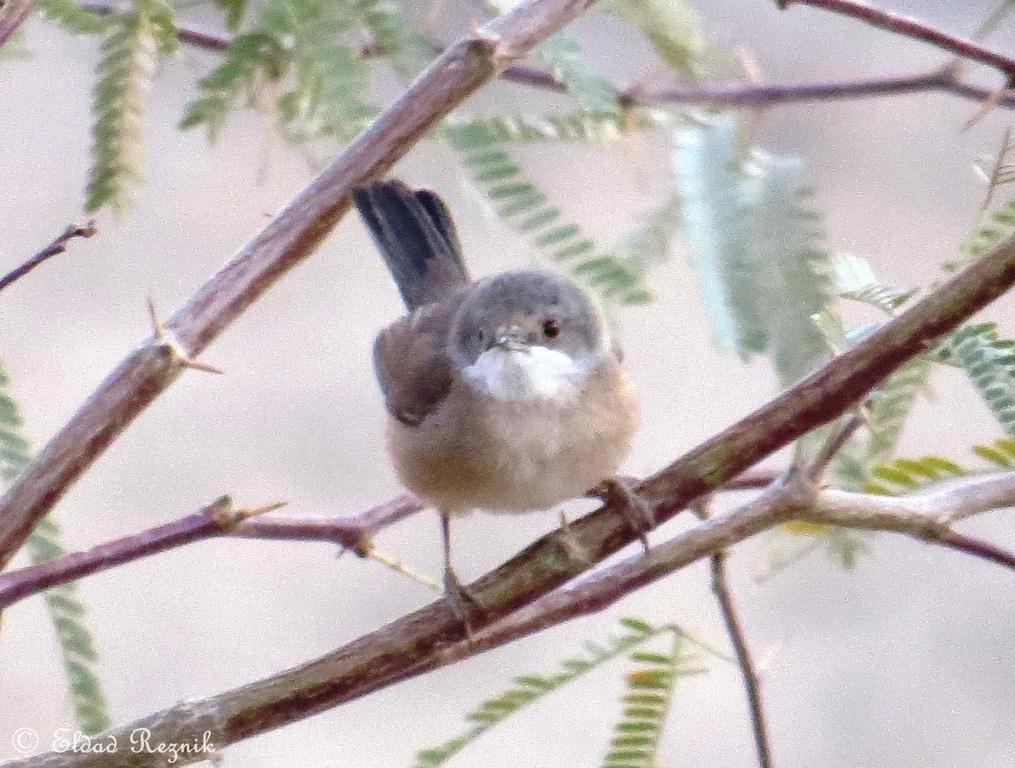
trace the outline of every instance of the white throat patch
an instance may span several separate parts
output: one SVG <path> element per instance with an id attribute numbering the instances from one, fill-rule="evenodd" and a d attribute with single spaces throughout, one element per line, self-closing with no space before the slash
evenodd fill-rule
<path id="1" fill-rule="evenodd" d="M 588 365 L 577 361 L 564 353 L 541 346 L 533 346 L 524 351 L 510 351 L 495 347 L 483 352 L 474 363 L 463 369 L 464 379 L 477 391 L 501 400 L 561 399 L 575 392 L 588 370 Z"/>

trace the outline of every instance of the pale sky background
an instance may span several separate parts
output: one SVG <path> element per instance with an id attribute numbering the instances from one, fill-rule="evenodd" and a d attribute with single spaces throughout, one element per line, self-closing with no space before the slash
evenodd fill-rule
<path id="1" fill-rule="evenodd" d="M 396 292 L 356 217 L 348 217 L 310 260 L 290 274 L 207 350 L 205 358 L 228 375 L 187 374 L 132 425 L 54 510 L 72 547 L 83 547 L 179 517 L 225 492 L 250 505 L 288 498 L 294 514 L 352 513 L 399 491 L 380 442 L 384 415 L 368 356 L 373 335 L 401 311 Z M 854 572 L 844 572 L 820 554 L 759 585 L 774 544 L 764 537 L 735 548 L 730 567 L 750 642 L 765 664 L 764 688 L 777 766 L 1008 768 L 1015 762 L 1015 623 L 1012 575 L 993 565 L 895 536 L 880 535 Z M 162 69 L 149 106 L 147 185 L 139 190 L 134 208 L 0 296 L 0 353 L 36 446 L 60 427 L 109 370 L 147 333 L 146 295 L 168 315 L 313 176 L 303 159 L 274 139 L 256 114 L 233 118 L 216 146 L 174 129 L 194 80 L 213 64 L 215 56 L 185 49 Z M 200 543 L 82 581 L 114 722 L 122 723 L 187 698 L 204 697 L 308 661 L 431 600 L 424 587 L 323 545 L 220 540 Z M 976 106 L 949 96 L 924 94 L 890 99 L 781 107 L 766 113 L 758 141 L 772 151 L 800 154 L 808 165 L 833 248 L 870 255 L 885 280 L 902 286 L 928 282 L 970 226 L 982 191 L 971 163 L 994 150 L 1011 112 L 996 112 L 970 131 L 961 128 Z M 227 749 L 226 766 L 315 768 L 408 766 L 415 752 L 463 731 L 462 715 L 520 673 L 551 670 L 584 641 L 603 638 L 623 615 L 683 623 L 721 647 L 726 642 L 702 562 L 605 611 Z M 34 22 L 26 31 L 32 60 L 0 62 L 0 272 L 10 268 L 48 241 L 79 213 L 90 138 L 88 104 L 97 44 Z M 683 252 L 655 272 L 656 304 L 619 313 L 619 328 L 647 415 L 625 471 L 648 474 L 774 395 L 774 379 L 764 361 L 747 366 L 707 345 L 706 319 Z M 771 82 L 914 73 L 943 62 L 937 51 L 832 15 L 799 7 L 780 14 L 770 0 L 698 0 L 696 6 L 720 43 L 750 47 Z M 636 137 L 598 152 L 579 146 L 538 145 L 518 153 L 561 205 L 604 243 L 617 237 L 665 191 L 667 169 L 656 139 Z M 451 766 L 595 766 L 609 741 L 624 664 L 616 664 L 558 693 L 471 745 Z M 47 736 L 72 721 L 53 636 L 40 599 L 29 599 L 5 612 L 0 644 L 0 759 L 14 756 L 8 734 L 28 726 Z M 681 682 L 660 754 L 664 766 L 755 765 L 743 693 L 736 669 L 709 659 L 710 673 Z M 453 206 L 474 274 L 533 263 L 525 243 L 487 218 L 448 150 L 425 141 L 396 170 L 403 178 L 438 189 Z M 959 372 L 936 371 L 932 401 L 922 401 L 902 452 L 938 452 L 969 463 L 968 445 L 998 437 L 999 430 Z M 455 526 L 456 564 L 470 580 L 555 526 L 554 512 L 520 517 L 473 516 Z M 646 49 L 609 17 L 590 15 L 576 27 L 620 84 L 647 71 Z M 380 535 L 376 544 L 420 570 L 438 573 L 440 556 L 437 520 L 424 514 Z M 891 5 L 959 33 L 970 33 L 995 3 L 894 0 Z M 1015 546 L 1010 514 L 998 513 L 971 520 L 963 528 L 1008 547 Z M 530 91 L 494 85 L 479 98 L 534 105 Z M 987 313 L 1012 334 L 1015 304 L 1006 299 Z M 992 42 L 1011 52 L 1015 38 L 1009 31 Z M 682 517 L 656 535 L 662 538 L 688 524 Z M 397 94 L 381 85 L 384 104 Z"/>

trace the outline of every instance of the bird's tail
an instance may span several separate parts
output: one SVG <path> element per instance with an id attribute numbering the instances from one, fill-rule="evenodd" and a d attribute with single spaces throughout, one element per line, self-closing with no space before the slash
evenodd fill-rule
<path id="1" fill-rule="evenodd" d="M 413 190 L 397 179 L 371 183 L 353 191 L 353 200 L 395 280 L 406 306 L 410 310 L 443 299 L 469 281 L 454 223 L 445 204 L 437 194 L 428 190 Z"/>

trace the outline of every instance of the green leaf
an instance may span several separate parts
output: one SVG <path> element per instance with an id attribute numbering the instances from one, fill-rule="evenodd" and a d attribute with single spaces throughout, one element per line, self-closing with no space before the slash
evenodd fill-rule
<path id="1" fill-rule="evenodd" d="M 745 359 L 767 348 L 768 336 L 754 283 L 754 272 L 740 191 L 740 173 L 735 153 L 737 122 L 733 115 L 719 115 L 705 123 L 676 128 L 673 134 L 673 151 L 674 181 L 683 206 L 682 227 L 706 310 L 711 318 L 714 342 L 721 348 L 733 349 Z"/>
<path id="2" fill-rule="evenodd" d="M 172 52 L 177 47 L 177 37 L 172 8 L 165 0 L 136 0 L 133 10 L 113 15 L 108 19 L 106 35 L 101 45 L 97 73 L 98 78 L 93 93 L 93 160 L 88 182 L 85 209 L 91 213 L 108 206 L 120 211 L 127 203 L 127 187 L 140 180 L 143 154 L 142 139 L 143 117 L 148 93 L 160 56 Z"/>
<path id="3" fill-rule="evenodd" d="M 97 656 L 91 634 L 84 621 L 85 608 L 77 597 L 75 583 L 67 583 L 45 591 L 45 602 L 50 619 L 55 629 L 69 686 L 69 694 L 79 728 L 87 735 L 95 734 L 109 727 L 110 722 L 100 682 L 94 671 Z M 0 365 L 0 478 L 10 482 L 27 467 L 31 460 L 28 442 L 20 434 L 21 420 L 16 403 L 7 391 L 9 380 Z M 37 563 L 65 554 L 56 523 L 48 517 L 39 522 L 29 536 L 26 547 L 32 562 Z"/>
<path id="4" fill-rule="evenodd" d="M 832 281 L 836 294 L 842 298 L 866 304 L 893 316 L 899 308 L 916 294 L 916 290 L 905 291 L 880 283 L 867 260 L 853 254 L 837 253 L 832 256 L 830 262 L 832 273 Z"/>
<path id="5" fill-rule="evenodd" d="M 596 72 L 594 68 L 582 54 L 579 44 L 567 34 L 558 32 L 538 46 L 535 51 L 535 57 L 549 67 L 556 78 L 566 86 L 568 90 L 579 102 L 585 111 L 592 113 L 615 113 L 618 106 L 616 89 L 603 77 Z"/>
<path id="6" fill-rule="evenodd" d="M 791 384 L 814 368 L 827 354 L 826 340 L 811 318 L 828 308 L 831 298 L 827 253 L 821 248 L 820 218 L 804 204 L 807 196 L 802 163 L 796 158 L 781 158 L 756 150 L 745 164 L 737 155 L 737 121 L 733 115 L 720 115 L 701 123 L 676 129 L 673 138 L 676 188 L 683 201 L 683 230 L 718 346 L 734 349 L 745 359 L 756 353 L 768 353 L 783 385 Z"/>
<path id="7" fill-rule="evenodd" d="M 344 142 L 357 134 L 377 112 L 363 97 L 368 91 L 368 66 L 362 55 L 361 32 L 377 3 L 364 0 L 356 2 L 334 2 L 330 0 L 270 0 L 249 32 L 234 38 L 219 66 L 199 82 L 199 97 L 188 104 L 180 124 L 181 129 L 204 125 L 213 140 L 232 108 L 240 103 L 256 106 L 265 83 L 272 83 L 281 92 L 275 101 L 275 112 L 280 130 L 287 139 L 297 143 L 320 137 L 332 137 Z"/>
<path id="8" fill-rule="evenodd" d="M 424 37 L 418 33 L 412 21 L 393 0 L 354 0 L 357 14 L 361 22 L 371 34 L 374 42 L 382 48 L 385 58 L 391 61 L 396 71 L 405 78 L 412 78 L 434 58 L 434 51 Z"/>
<path id="9" fill-rule="evenodd" d="M 804 204 L 809 193 L 805 185 L 803 163 L 797 158 L 780 157 L 756 151 L 748 166 L 742 189 L 745 208 L 750 212 L 749 227 L 750 248 L 755 290 L 759 297 L 762 321 L 768 338 L 768 352 L 782 385 L 789 386 L 810 372 L 829 355 L 826 342 L 810 317 L 828 308 L 831 301 L 828 256 L 821 245 L 820 217 Z"/>
<path id="10" fill-rule="evenodd" d="M 568 265 L 575 277 L 593 288 L 604 300 L 624 304 L 644 303 L 651 297 L 644 280 L 644 274 L 651 264 L 643 253 L 598 250 L 577 224 L 567 220 L 562 211 L 548 201 L 547 196 L 527 178 L 521 168 L 508 153 L 503 140 L 484 123 L 451 121 L 444 124 L 442 132 L 469 171 L 476 186 L 489 200 L 496 215 L 516 230 L 526 235 L 529 240 L 546 258 Z"/>
<path id="11" fill-rule="evenodd" d="M 466 715 L 466 719 L 475 725 L 471 729 L 438 746 L 421 750 L 417 753 L 415 768 L 434 768 L 444 764 L 465 747 L 491 728 L 501 723 L 522 708 L 538 701 L 548 694 L 605 664 L 660 633 L 671 632 L 676 636 L 680 633 L 673 627 L 656 627 L 639 619 L 628 618 L 620 622 L 625 630 L 622 634 L 610 637 L 605 644 L 587 644 L 585 655 L 563 661 L 559 671 L 547 675 L 532 674 L 516 677 L 514 686 L 495 697 L 484 702 L 480 707 Z"/>
<path id="12" fill-rule="evenodd" d="M 445 126 L 459 129 L 480 131 L 500 142 L 541 142 L 545 141 L 584 142 L 603 144 L 617 141 L 629 137 L 634 132 L 653 128 L 670 123 L 670 116 L 662 110 L 638 109 L 624 114 L 575 112 L 558 115 L 540 115 L 463 114 L 457 111 L 445 119 Z"/>
<path id="13" fill-rule="evenodd" d="M 73 0 L 40 0 L 39 7 L 46 18 L 58 24 L 65 30 L 73 34 L 96 34 L 105 31 L 108 25 L 108 18 L 81 7 Z"/>
<path id="14" fill-rule="evenodd" d="M 985 402 L 1009 435 L 1015 435 L 1015 341 L 1000 338 L 994 323 L 970 323 L 953 332 L 946 341 L 944 354 L 962 367 Z"/>
<path id="15" fill-rule="evenodd" d="M 199 81 L 198 85 L 201 96 L 188 104 L 180 124 L 181 130 L 202 125 L 208 129 L 209 138 L 214 139 L 223 125 L 230 110 L 237 101 L 244 98 L 252 99 L 262 83 L 279 81 L 288 66 L 289 54 L 276 36 L 262 31 L 235 36 L 226 50 L 218 67 Z"/>
<path id="16" fill-rule="evenodd" d="M 622 711 L 614 726 L 614 733 L 608 750 L 602 763 L 603 768 L 654 768 L 658 763 L 656 754 L 660 738 L 671 705 L 676 681 L 689 674 L 697 673 L 701 669 L 688 667 L 694 657 L 684 652 L 682 647 L 683 637 L 680 631 L 672 631 L 670 645 L 667 652 L 637 651 L 629 655 L 634 664 L 625 677 L 626 687 L 621 699 Z"/>

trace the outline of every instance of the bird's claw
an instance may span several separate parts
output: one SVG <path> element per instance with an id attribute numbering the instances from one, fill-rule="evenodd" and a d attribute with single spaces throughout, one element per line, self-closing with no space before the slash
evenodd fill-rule
<path id="1" fill-rule="evenodd" d="M 636 534 L 646 553 L 649 551 L 647 532 L 654 528 L 656 523 L 652 510 L 638 498 L 627 481 L 623 478 L 618 477 L 605 480 L 590 492 L 590 495 L 600 498 L 607 505 L 616 504 L 620 513 L 631 530 Z"/>

